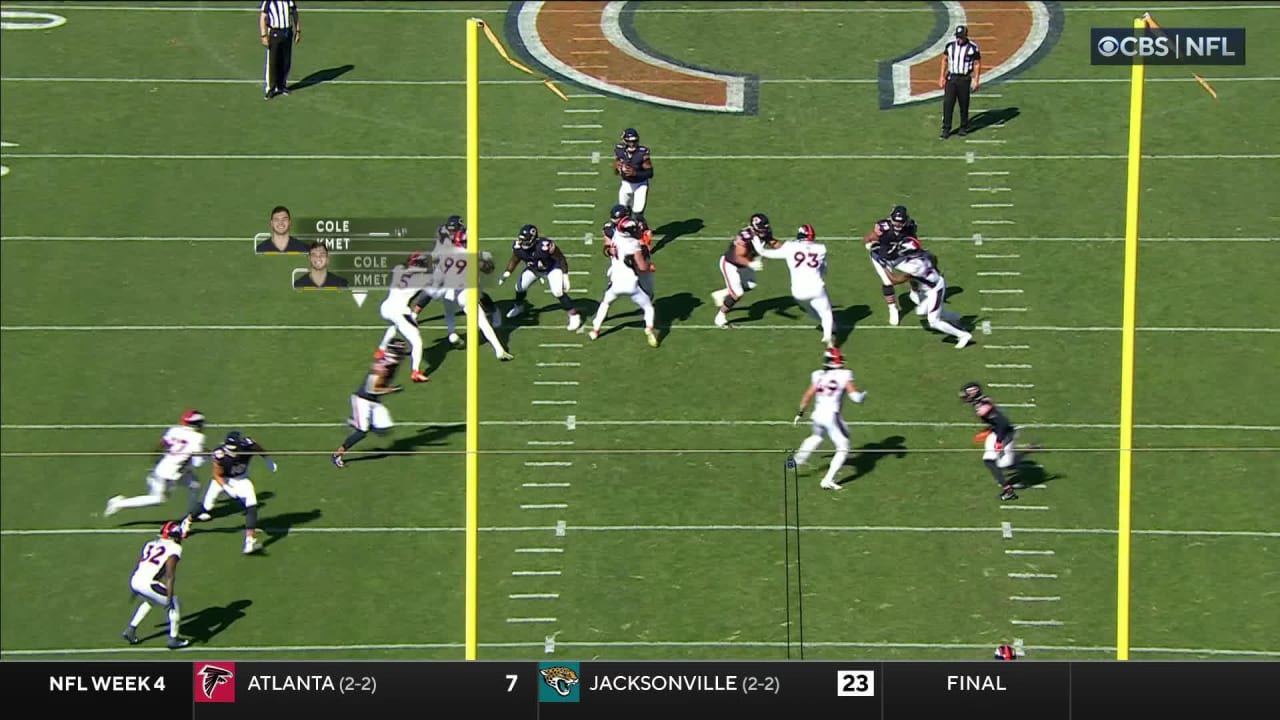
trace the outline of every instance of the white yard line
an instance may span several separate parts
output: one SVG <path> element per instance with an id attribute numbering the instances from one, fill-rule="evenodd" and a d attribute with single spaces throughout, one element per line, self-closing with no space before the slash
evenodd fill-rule
<path id="1" fill-rule="evenodd" d="M 194 325 L 153 325 L 132 324 L 128 325 L 2 325 L 0 332 L 134 332 L 216 331 L 225 332 L 302 331 L 326 332 L 384 330 L 384 325 L 222 325 L 216 324 Z M 1280 327 L 1247 326 L 1225 327 L 1201 326 L 1179 327 L 1150 326 L 1136 328 L 1141 332 L 1188 333 L 1280 333 Z M 1061 333 L 1080 332 L 1121 332 L 1119 326 L 1049 326 L 1027 325 L 994 325 L 1000 331 L 1057 332 Z M 753 330 L 774 331 L 783 330 L 812 332 L 812 326 L 806 322 L 785 325 L 748 323 L 736 324 L 736 330 Z M 872 325 L 857 324 L 857 331 L 878 330 L 911 331 L 908 326 Z M 521 326 L 522 331 L 543 331 L 564 332 L 563 324 Z M 723 333 L 723 328 L 710 324 L 682 324 L 675 326 L 683 330 L 714 330 Z M 440 330 L 445 329 L 444 325 L 421 325 L 422 329 Z"/>
<path id="2" fill-rule="evenodd" d="M 226 242 L 247 243 L 252 241 L 251 236 L 153 236 L 119 235 L 6 235 L 0 237 L 4 242 L 46 242 L 51 241 L 74 242 L 93 242 L 97 241 L 120 242 L 171 242 L 178 243 L 201 242 Z M 1139 241 L 1143 244 L 1161 243 L 1207 243 L 1218 244 L 1241 243 L 1267 243 L 1280 242 L 1279 237 L 1144 237 Z M 987 242 L 1078 243 L 1121 243 L 1125 238 L 1112 236 L 1092 237 L 1069 237 L 1004 236 L 984 238 Z M 681 236 L 681 242 L 696 241 L 723 242 L 723 238 L 713 232 Z M 931 243 L 946 242 L 973 242 L 973 235 L 965 236 L 936 236 L 928 238 Z M 595 188 L 560 187 L 557 192 L 596 192 Z M 830 241 L 860 240 L 861 236 L 823 236 Z M 560 171 L 559 175 L 598 175 L 593 171 Z M 502 237 L 484 237 L 481 242 L 509 242 L 510 238 Z M 1018 254 L 992 257 L 1018 258 Z"/>
<path id="3" fill-rule="evenodd" d="M 25 159 L 32 160 L 136 160 L 181 162 L 204 161 L 283 161 L 296 162 L 319 161 L 464 161 L 465 155 L 377 154 L 331 154 L 195 153 L 133 153 L 81 152 L 27 153 L 0 153 L 5 160 Z M 831 154 L 691 155 L 663 155 L 662 162 L 701 161 L 782 161 L 786 162 L 809 161 L 887 160 L 904 161 L 967 161 L 964 155 L 939 154 L 927 155 L 892 154 Z M 977 159 L 984 161 L 1108 160 L 1116 161 L 1127 160 L 1127 154 L 1076 154 L 1026 155 L 989 155 Z M 1241 154 L 1155 154 L 1142 156 L 1146 160 L 1280 160 L 1280 153 L 1245 153 Z M 584 161 L 585 155 L 504 155 L 488 154 L 481 157 L 482 162 L 505 161 Z M 1004 192 L 988 188 L 988 192 Z"/>
<path id="4" fill-rule="evenodd" d="M 768 419 L 666 419 L 638 418 L 636 419 L 574 420 L 577 425 L 588 426 L 793 426 L 792 420 Z M 167 429 L 173 423 L 96 423 L 74 424 L 36 424 L 0 423 L 0 430 L 51 431 Z M 1224 430 L 1273 432 L 1280 431 L 1280 426 L 1271 425 L 1215 424 L 1135 424 L 1134 428 L 1169 430 Z M 865 421 L 846 420 L 846 424 L 852 426 L 879 427 L 974 428 L 973 422 L 916 421 L 907 420 Z M 290 422 L 246 421 L 209 427 L 270 428 L 322 428 L 347 427 L 345 422 Z M 1024 428 L 1093 429 L 1117 429 L 1119 424 L 1034 422 L 1017 424 Z M 480 420 L 481 426 L 556 426 L 566 424 L 563 420 L 521 420 Z M 413 427 L 463 425 L 462 419 L 424 421 L 397 421 L 398 426 Z M 669 451 L 696 453 L 696 449 Z"/>

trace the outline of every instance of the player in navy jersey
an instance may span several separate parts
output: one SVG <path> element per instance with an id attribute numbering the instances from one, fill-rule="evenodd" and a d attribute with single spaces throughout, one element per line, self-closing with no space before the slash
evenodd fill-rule
<path id="1" fill-rule="evenodd" d="M 508 279 L 521 262 L 526 267 L 517 279 L 515 289 L 515 305 L 507 312 L 508 319 L 522 314 L 527 307 L 526 301 L 528 290 L 536 280 L 544 279 L 561 306 L 569 315 L 568 330 L 575 331 L 581 327 L 582 319 L 568 294 L 569 287 L 568 263 L 562 251 L 550 238 L 542 237 L 535 225 L 527 224 L 522 227 L 512 246 L 512 255 L 499 281 L 499 286 Z"/>
<path id="2" fill-rule="evenodd" d="M 639 134 L 634 128 L 626 128 L 621 137 L 622 142 L 616 144 L 614 170 L 621 178 L 618 195 L 618 204 L 626 208 L 633 219 L 640 224 L 642 231 L 640 240 L 647 248 L 650 244 L 652 235 L 644 214 L 646 208 L 649 183 L 654 175 L 654 171 L 649 148 L 639 144 Z"/>
<path id="3" fill-rule="evenodd" d="M 402 386 L 393 384 L 393 379 L 402 359 L 409 351 L 408 343 L 396 337 L 373 363 L 364 379 L 351 396 L 352 415 L 348 422 L 354 430 L 333 454 L 331 459 L 334 466 L 341 468 L 345 467 L 343 456 L 349 449 L 365 438 L 370 430 L 380 433 L 390 430 L 394 425 L 391 416 L 382 401 L 383 396 L 403 390 Z"/>
<path id="4" fill-rule="evenodd" d="M 212 519 L 211 512 L 220 493 L 224 493 L 237 500 L 244 506 L 246 514 L 246 530 L 243 553 L 250 554 L 262 549 L 255 539 L 258 505 L 255 487 L 248 473 L 251 458 L 256 455 L 261 456 L 271 472 L 275 472 L 277 467 L 264 448 L 254 440 L 237 431 L 231 431 L 227 435 L 222 446 L 210 453 L 213 469 L 211 483 L 205 495 L 202 512 L 194 518 L 204 522 Z"/>

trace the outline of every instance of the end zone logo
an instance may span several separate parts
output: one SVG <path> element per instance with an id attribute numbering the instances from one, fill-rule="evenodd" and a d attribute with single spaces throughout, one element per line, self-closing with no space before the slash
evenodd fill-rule
<path id="1" fill-rule="evenodd" d="M 214 663 L 210 662 L 197 662 L 194 666 L 194 702 L 235 703 L 235 662 Z"/>

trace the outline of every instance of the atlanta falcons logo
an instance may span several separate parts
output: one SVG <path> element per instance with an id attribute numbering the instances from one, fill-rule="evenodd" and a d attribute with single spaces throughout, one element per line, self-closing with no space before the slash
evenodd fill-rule
<path id="1" fill-rule="evenodd" d="M 214 691 L 218 686 L 232 681 L 233 675 L 232 671 L 212 665 L 205 665 L 199 672 L 202 678 L 202 689 L 204 694 L 207 699 L 212 699 Z"/>

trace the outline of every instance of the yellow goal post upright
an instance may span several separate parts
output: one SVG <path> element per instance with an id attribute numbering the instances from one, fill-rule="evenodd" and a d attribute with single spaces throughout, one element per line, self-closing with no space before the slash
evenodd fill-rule
<path id="1" fill-rule="evenodd" d="M 479 35 L 481 31 L 498 54 L 511 66 L 531 75 L 536 73 L 512 58 L 490 27 L 481 18 L 467 18 L 465 27 L 466 145 L 466 202 L 465 221 L 468 240 L 466 247 L 466 286 L 468 290 L 464 309 L 466 316 L 466 457 L 465 524 L 465 591 L 464 596 L 465 660 L 476 660 L 478 647 L 478 430 L 478 373 L 479 339 L 478 321 L 480 288 L 479 283 L 480 234 L 479 213 Z M 542 78 L 541 83 L 566 103 L 569 99 L 549 78 Z"/>
<path id="2" fill-rule="evenodd" d="M 1131 83 L 1127 169 L 1121 370 L 1118 505 L 1116 660 L 1128 660 L 1130 640 L 1130 595 L 1132 463 L 1137 262 L 1143 98 L 1145 79 L 1145 65 L 1135 61 L 1131 67 Z M 1146 29 L 1147 16 L 1135 20 L 1133 25 L 1136 32 Z"/>
<path id="3" fill-rule="evenodd" d="M 465 660 L 477 659 L 478 583 L 478 369 L 479 336 L 477 316 L 479 291 L 479 253 L 480 235 L 478 218 L 479 144 L 479 107 L 478 46 L 480 21 L 477 17 L 466 20 L 466 229 L 468 240 L 466 246 L 466 285 L 468 289 L 464 311 L 466 316 L 466 343 L 465 554 Z"/>

